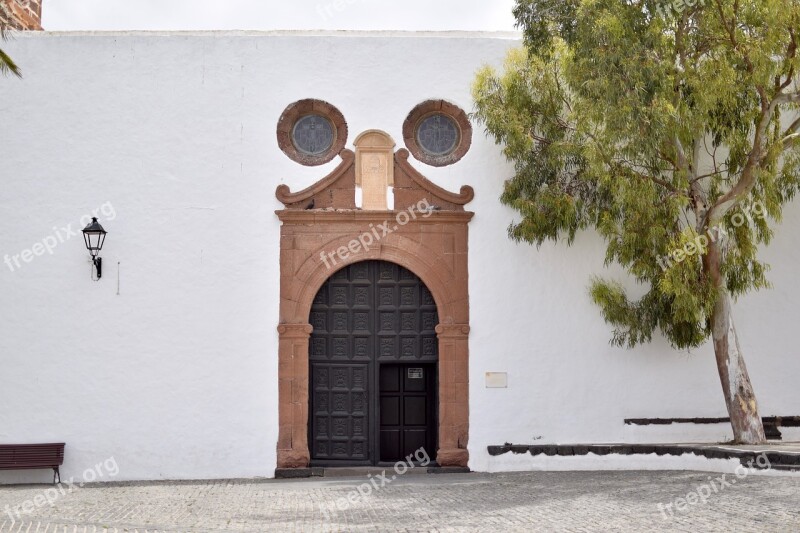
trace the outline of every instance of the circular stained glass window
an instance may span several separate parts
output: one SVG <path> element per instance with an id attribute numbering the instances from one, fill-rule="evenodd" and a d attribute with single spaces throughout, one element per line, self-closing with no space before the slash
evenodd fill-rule
<path id="1" fill-rule="evenodd" d="M 417 105 L 409 114 L 403 124 L 403 136 L 406 146 L 411 154 L 419 161 L 432 166 L 441 167 L 453 164 L 461 160 L 471 147 L 472 129 L 468 116 L 461 108 L 444 100 L 428 100 Z"/>
<path id="2" fill-rule="evenodd" d="M 424 151 L 433 156 L 443 156 L 451 154 L 459 145 L 460 137 L 460 132 L 457 124 L 452 118 L 444 114 L 438 113 L 429 116 L 423 119 L 417 127 L 416 136 L 418 144 Z"/>
<path id="3" fill-rule="evenodd" d="M 320 155 L 330 150 L 334 142 L 334 129 L 332 123 L 326 118 L 320 115 L 312 114 L 301 117 L 295 124 L 292 131 L 292 141 L 298 151 L 308 155 Z"/>

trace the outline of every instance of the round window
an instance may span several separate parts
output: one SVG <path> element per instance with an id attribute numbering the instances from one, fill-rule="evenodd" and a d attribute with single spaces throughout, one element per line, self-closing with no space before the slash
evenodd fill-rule
<path id="1" fill-rule="evenodd" d="M 418 160 L 429 165 L 439 167 L 452 164 L 460 160 L 467 152 L 471 146 L 472 127 L 466 114 L 461 108 L 443 100 L 429 100 L 418 105 L 410 113 L 403 124 L 403 136 L 409 152 Z"/>
<path id="2" fill-rule="evenodd" d="M 324 164 L 330 161 L 345 148 L 348 133 L 347 124 L 341 112 L 329 103 L 314 99 L 307 99 L 295 102 L 286 108 L 278 121 L 277 136 L 279 146 L 284 153 L 294 161 L 307 166 L 314 166 Z"/>
<path id="3" fill-rule="evenodd" d="M 417 125 L 416 138 L 418 143 L 421 148 L 430 155 L 435 156 L 441 156 L 448 155 L 454 151 L 458 146 L 460 134 L 459 129 L 455 121 L 447 115 L 436 113 L 425 118 Z"/>
<path id="4" fill-rule="evenodd" d="M 304 154 L 316 156 L 327 152 L 333 144 L 334 140 L 334 129 L 330 121 L 320 115 L 312 114 L 301 117 L 295 124 L 292 131 L 292 141 L 295 147 Z"/>

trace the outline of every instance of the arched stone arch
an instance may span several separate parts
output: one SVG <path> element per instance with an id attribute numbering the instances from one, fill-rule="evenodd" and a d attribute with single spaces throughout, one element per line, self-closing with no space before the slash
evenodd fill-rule
<path id="1" fill-rule="evenodd" d="M 446 272 L 430 258 L 436 258 L 438 254 L 428 246 L 401 235 L 394 234 L 388 236 L 378 247 L 350 256 L 346 260 L 338 262 L 334 268 L 328 268 L 320 258 L 319 253 L 313 254 L 300 266 L 296 277 L 304 282 L 298 296 L 294 320 L 285 320 L 289 322 L 301 322 L 307 319 L 314 298 L 321 286 L 337 271 L 353 263 L 368 260 L 383 260 L 397 264 L 411 271 L 421 279 L 432 293 L 438 309 L 441 322 L 447 324 L 453 323 L 462 318 L 457 307 L 457 299 L 453 292 L 454 286 L 447 283 L 447 279 L 452 279 L 453 273 L 449 268 Z M 319 251 L 336 250 L 352 241 L 352 236 L 341 236 L 325 244 Z"/>
<path id="2" fill-rule="evenodd" d="M 353 263 L 371 259 L 387 261 L 403 266 L 418 276 L 430 290 L 437 305 L 440 321 L 436 329 L 439 345 L 439 406 L 437 462 L 443 466 L 468 466 L 468 348 L 469 318 L 467 244 L 467 225 L 473 213 L 447 211 L 422 213 L 403 224 L 394 225 L 395 212 L 282 210 L 277 212 L 283 223 L 281 233 L 281 297 L 279 335 L 279 420 L 278 468 L 300 468 L 308 466 L 310 459 L 308 445 L 309 367 L 308 358 L 309 338 L 313 329 L 308 322 L 312 302 L 318 290 L 337 270 Z M 390 230 L 384 233 L 371 231 L 381 226 Z M 365 247 L 367 233 L 372 235 L 372 243 Z"/>

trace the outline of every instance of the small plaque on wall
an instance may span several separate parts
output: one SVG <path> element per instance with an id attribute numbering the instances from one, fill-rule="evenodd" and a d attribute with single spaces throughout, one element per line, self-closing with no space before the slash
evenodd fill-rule
<path id="1" fill-rule="evenodd" d="M 423 377 L 423 368 L 408 368 L 407 374 L 409 379 L 422 379 Z"/>
<path id="2" fill-rule="evenodd" d="M 486 388 L 508 388 L 508 380 L 506 372 L 486 372 L 485 378 L 486 382 Z"/>

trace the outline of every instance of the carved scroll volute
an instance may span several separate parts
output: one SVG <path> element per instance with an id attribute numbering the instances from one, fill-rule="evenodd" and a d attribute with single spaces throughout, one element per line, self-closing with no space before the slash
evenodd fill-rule
<path id="1" fill-rule="evenodd" d="M 389 135 L 379 130 L 368 130 L 357 137 L 354 143 L 355 147 L 356 185 L 362 188 L 362 210 L 388 210 L 387 193 L 389 187 L 394 185 L 394 151 L 395 143 Z"/>

